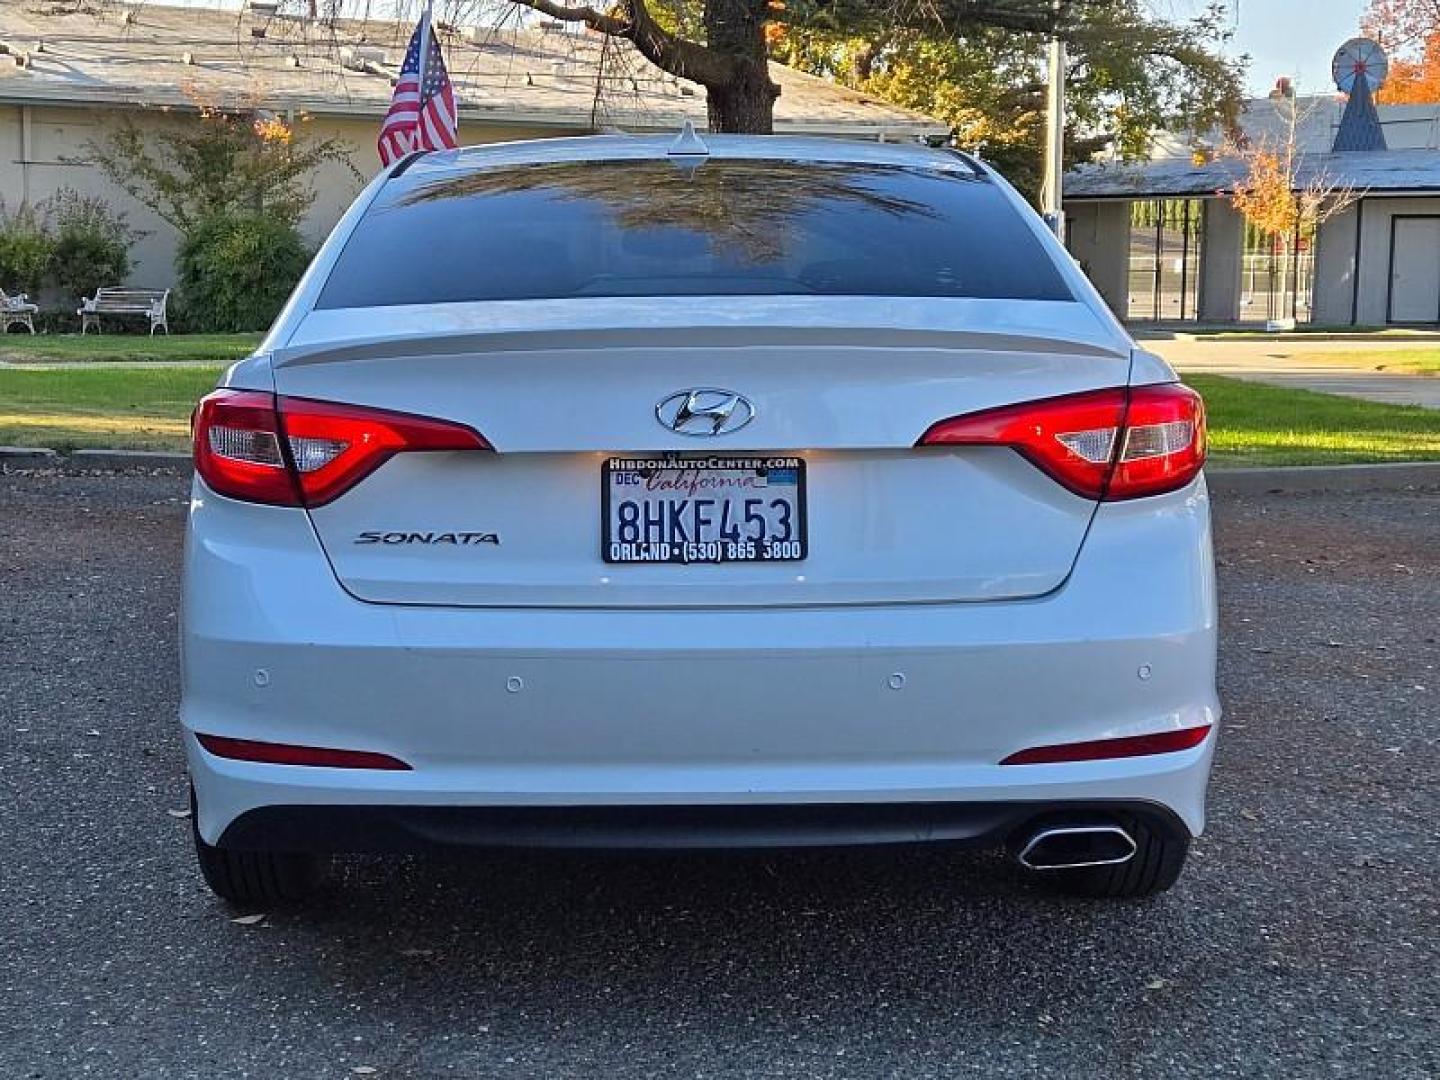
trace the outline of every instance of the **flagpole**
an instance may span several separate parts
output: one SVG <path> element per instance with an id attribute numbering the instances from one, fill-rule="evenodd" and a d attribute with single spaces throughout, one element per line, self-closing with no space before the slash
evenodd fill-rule
<path id="1" fill-rule="evenodd" d="M 418 85 L 422 100 L 423 96 L 430 41 L 433 9 L 433 0 L 426 0 L 421 19 L 421 35 L 419 48 Z M 417 126 L 417 135 L 419 130 Z"/>
<path id="2" fill-rule="evenodd" d="M 1065 129 L 1065 80 L 1067 59 L 1065 42 L 1056 26 L 1052 31 L 1049 44 L 1044 165 L 1044 172 L 1041 190 L 1041 212 L 1048 225 L 1063 242 L 1065 238 L 1063 199 L 1063 164 Z M 1055 0 L 1052 9 L 1057 20 L 1060 13 L 1060 1 Z"/>

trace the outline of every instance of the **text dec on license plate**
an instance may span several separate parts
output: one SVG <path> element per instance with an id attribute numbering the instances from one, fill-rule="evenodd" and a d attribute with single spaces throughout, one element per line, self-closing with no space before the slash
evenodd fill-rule
<path id="1" fill-rule="evenodd" d="M 806 558 L 805 461 L 795 456 L 749 456 L 731 457 L 678 455 L 652 457 L 612 457 L 602 465 L 602 557 L 609 563 L 707 563 L 796 561 Z"/>

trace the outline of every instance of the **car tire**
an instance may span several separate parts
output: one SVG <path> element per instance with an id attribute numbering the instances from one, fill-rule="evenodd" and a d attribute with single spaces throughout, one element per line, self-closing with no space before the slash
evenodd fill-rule
<path id="1" fill-rule="evenodd" d="M 237 907 L 273 907 L 298 905 L 313 895 L 324 876 L 325 860 L 318 856 L 304 853 L 231 850 L 207 844 L 199 833 L 193 788 L 191 794 L 191 825 L 196 856 L 204 881 L 218 897 Z"/>
<path id="2" fill-rule="evenodd" d="M 1166 891 L 1176 882 L 1186 862 L 1190 839 L 1184 831 L 1166 827 L 1141 817 L 1127 816 L 1117 822 L 1128 831 L 1136 846 L 1135 854 L 1123 864 L 1043 872 L 1047 879 L 1065 893 L 1087 897 L 1120 899 L 1148 897 Z"/>

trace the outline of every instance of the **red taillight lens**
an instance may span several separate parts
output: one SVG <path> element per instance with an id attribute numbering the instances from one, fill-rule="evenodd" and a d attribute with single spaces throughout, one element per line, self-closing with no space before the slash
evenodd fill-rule
<path id="1" fill-rule="evenodd" d="M 1199 745 L 1204 741 L 1211 729 L 1210 724 L 1197 727 L 1147 735 L 1039 746 L 1021 750 L 1003 759 L 1000 765 L 1017 765 L 1073 762 L 1125 758 L 1173 752 L 1190 749 Z"/>
<path id="2" fill-rule="evenodd" d="M 1155 386 L 1102 390 L 1008 406 L 944 420 L 931 427 L 916 445 L 1000 445 L 1012 447 L 1067 488 L 1087 498 L 1117 500 L 1157 494 L 1184 486 L 1201 470 L 1205 455 L 1205 424 L 1203 404 L 1198 394 L 1178 383 Z"/>
<path id="3" fill-rule="evenodd" d="M 1115 445 L 1125 412 L 1125 390 L 1121 389 L 1092 392 L 998 408 L 941 421 L 928 429 L 918 445 L 999 445 L 1012 447 L 1073 492 L 1092 498 L 1100 498 L 1111 470 Z"/>
<path id="4" fill-rule="evenodd" d="M 193 420 L 193 452 L 196 471 L 213 491 L 236 499 L 278 505 L 300 505 L 298 489 L 283 452 L 274 395 L 255 391 L 217 390 L 201 400 Z"/>
<path id="5" fill-rule="evenodd" d="M 306 506 L 314 507 L 329 502 L 367 476 L 395 453 L 421 451 L 462 451 L 491 449 L 487 441 L 471 428 L 460 424 L 392 412 L 305 399 L 280 397 L 279 412 Z"/>
<path id="6" fill-rule="evenodd" d="M 1187 387 L 1176 384 L 1132 388 L 1129 393 L 1129 404 L 1125 425 L 1125 435 L 1106 495 L 1107 499 L 1129 499 L 1174 490 L 1190 482 L 1199 472 L 1205 462 L 1207 434 L 1204 404 L 1199 394 Z"/>
<path id="7" fill-rule="evenodd" d="M 230 738 L 197 733 L 196 739 L 206 751 L 218 757 L 249 762 L 319 767 L 371 769 L 395 771 L 410 770 L 411 766 L 397 758 L 376 752 L 322 748 Z"/>
<path id="8" fill-rule="evenodd" d="M 473 429 L 460 424 L 380 410 L 250 391 L 219 390 L 204 398 L 197 409 L 194 426 L 195 468 L 211 489 L 229 497 L 268 504 L 318 507 L 353 487 L 397 452 L 488 450 L 490 445 Z"/>

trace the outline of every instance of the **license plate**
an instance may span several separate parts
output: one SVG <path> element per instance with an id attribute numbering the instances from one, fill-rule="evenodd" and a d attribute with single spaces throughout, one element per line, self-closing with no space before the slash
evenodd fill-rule
<path id="1" fill-rule="evenodd" d="M 807 557 L 805 462 L 797 457 L 686 456 L 612 457 L 602 465 L 602 556 L 607 563 L 710 563 L 799 561 Z"/>

